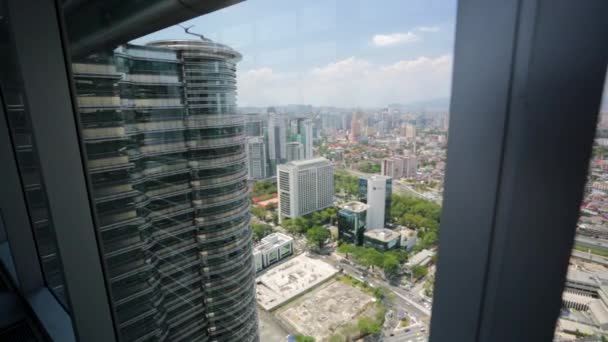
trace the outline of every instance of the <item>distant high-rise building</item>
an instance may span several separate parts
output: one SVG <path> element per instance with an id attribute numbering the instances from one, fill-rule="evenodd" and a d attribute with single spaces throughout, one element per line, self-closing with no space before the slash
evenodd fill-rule
<path id="1" fill-rule="evenodd" d="M 406 124 L 405 129 L 405 138 L 408 139 L 412 139 L 412 140 L 416 138 L 416 128 L 414 125 L 410 124 Z"/>
<path id="2" fill-rule="evenodd" d="M 382 161 L 381 166 L 381 174 L 385 176 L 392 177 L 390 178 L 397 179 L 402 178 L 403 172 L 403 161 L 399 158 L 387 158 Z"/>
<path id="3" fill-rule="evenodd" d="M 259 114 L 246 114 L 245 117 L 245 135 L 249 137 L 263 136 L 265 132 L 266 128 L 266 119 Z"/>
<path id="4" fill-rule="evenodd" d="M 268 127 L 267 136 L 268 134 L 268 155 L 271 172 L 274 174 L 276 166 L 286 161 L 287 126 L 286 119 L 283 115 L 276 114 L 273 107 L 269 108 Z"/>
<path id="5" fill-rule="evenodd" d="M 350 135 L 349 140 L 353 142 L 357 142 L 361 134 L 361 125 L 362 115 L 361 113 L 357 111 L 358 112 L 354 112 L 352 117 Z"/>
<path id="6" fill-rule="evenodd" d="M 395 157 L 384 159 L 381 164 L 381 174 L 395 179 L 415 177 L 417 169 L 417 158 L 414 156 L 405 156 L 403 157 Z"/>
<path id="7" fill-rule="evenodd" d="M 373 229 L 384 228 L 386 223 L 387 215 L 390 211 L 390 207 L 392 191 L 392 181 L 391 177 L 379 175 L 371 175 L 373 176 L 359 178 L 359 197 L 361 202 L 366 203 L 369 207 L 367 211 L 366 225 L 366 229 Z"/>
<path id="8" fill-rule="evenodd" d="M 287 152 L 287 162 L 300 160 L 304 159 L 304 149 L 302 143 L 298 142 L 290 142 L 286 144 Z"/>
<path id="9" fill-rule="evenodd" d="M 313 155 L 314 124 L 312 119 L 297 118 L 290 121 L 289 128 L 289 142 L 298 142 L 302 144 L 302 148 L 303 154 L 299 159 L 311 159 Z M 291 159 L 287 158 L 288 162 Z"/>
<path id="10" fill-rule="evenodd" d="M 265 142 L 264 137 L 258 136 L 260 137 L 249 137 L 247 144 L 248 172 L 249 179 L 264 179 L 268 177 L 268 170 L 266 150 L 266 146 Z"/>
<path id="11" fill-rule="evenodd" d="M 279 211 L 281 219 L 285 217 L 294 218 L 331 206 L 333 203 L 333 166 L 326 158 L 316 158 L 314 159 L 299 161 L 294 161 L 278 166 L 277 171 L 277 178 L 279 197 Z"/>
<path id="12" fill-rule="evenodd" d="M 303 124 L 303 142 L 302 142 L 304 150 L 304 159 L 313 159 L 313 120 L 308 119 L 303 121 L 302 126 Z"/>
<path id="13" fill-rule="evenodd" d="M 364 235 L 366 226 L 366 216 L 368 208 L 368 205 L 364 203 L 355 201 L 352 201 L 347 203 L 339 210 L 337 215 L 338 225 L 338 235 L 341 240 L 359 245 L 363 244 Z"/>

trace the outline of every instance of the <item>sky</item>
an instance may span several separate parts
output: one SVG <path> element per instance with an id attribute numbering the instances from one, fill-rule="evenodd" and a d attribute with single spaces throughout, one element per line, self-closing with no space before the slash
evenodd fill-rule
<path id="1" fill-rule="evenodd" d="M 365 107 L 384 107 L 390 103 L 410 103 L 449 97 L 450 90 L 456 7 L 456 0 L 249 0 L 185 22 L 185 26 L 195 25 L 192 30 L 220 43 L 230 45 L 244 56 L 237 66 L 238 105 L 243 106 L 267 106 L 293 104 L 310 104 L 318 106 Z M 192 38 L 176 25 L 137 39 L 132 43 L 141 44 L 158 39 L 177 38 Z"/>

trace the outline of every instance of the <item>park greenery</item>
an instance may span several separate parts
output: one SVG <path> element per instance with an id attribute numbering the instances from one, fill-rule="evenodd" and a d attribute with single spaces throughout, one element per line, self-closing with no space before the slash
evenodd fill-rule
<path id="1" fill-rule="evenodd" d="M 398 195 L 394 194 L 391 199 L 390 219 L 395 223 L 417 230 L 418 242 L 416 246 L 416 250 L 420 250 L 426 248 L 433 247 L 438 243 L 439 226 L 441 210 L 440 206 L 428 200 L 409 196 Z"/>
<path id="2" fill-rule="evenodd" d="M 272 227 L 270 225 L 266 224 L 257 223 L 253 223 L 252 226 L 253 238 L 255 241 L 259 241 L 266 236 L 272 233 L 273 231 Z"/>
<path id="3" fill-rule="evenodd" d="M 394 250 L 382 252 L 370 247 L 354 246 L 356 245 L 345 243 L 341 243 L 338 248 L 338 252 L 345 255 L 347 259 L 352 258 L 356 263 L 371 269 L 373 271 L 375 267 L 382 269 L 387 277 L 393 276 L 398 274 L 401 268 L 401 265 L 407 261 L 407 253 L 399 250 Z"/>
<path id="4" fill-rule="evenodd" d="M 265 195 L 269 195 L 277 192 L 277 186 L 275 182 L 271 181 L 259 181 L 255 183 L 252 194 L 254 198 L 255 197 Z"/>
<path id="5" fill-rule="evenodd" d="M 352 197 L 357 196 L 358 192 L 358 182 L 359 184 L 358 178 L 347 173 L 343 171 L 336 171 L 334 174 L 334 193 L 344 193 L 348 196 Z"/>
<path id="6" fill-rule="evenodd" d="M 366 162 L 361 164 L 358 168 L 360 172 L 369 173 L 380 173 L 381 169 L 381 167 L 380 163 L 374 162 Z"/>

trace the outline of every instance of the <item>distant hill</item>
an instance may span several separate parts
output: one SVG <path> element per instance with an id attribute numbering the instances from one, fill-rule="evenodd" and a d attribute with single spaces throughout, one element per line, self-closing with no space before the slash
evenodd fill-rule
<path id="1" fill-rule="evenodd" d="M 412 102 L 404 104 L 389 104 L 388 108 L 393 108 L 398 109 L 402 111 L 423 111 L 421 110 L 430 111 L 446 111 L 449 109 L 450 99 L 448 98 L 437 98 L 428 100 Z"/>

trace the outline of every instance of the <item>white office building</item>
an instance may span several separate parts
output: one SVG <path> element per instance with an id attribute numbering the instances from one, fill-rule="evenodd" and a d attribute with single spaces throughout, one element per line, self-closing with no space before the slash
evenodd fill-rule
<path id="1" fill-rule="evenodd" d="M 365 178 L 360 178 L 359 183 L 360 197 L 361 201 L 365 203 L 369 206 L 366 219 L 366 230 L 385 228 L 386 215 L 390 209 L 390 199 L 392 192 L 392 178 L 390 177 L 379 175 L 373 175 Z"/>
<path id="2" fill-rule="evenodd" d="M 299 161 L 293 161 L 283 165 L 279 165 L 277 169 L 279 200 L 279 208 L 280 218 L 295 218 L 333 205 L 333 166 L 326 158 L 316 158 L 314 159 Z"/>
<path id="3" fill-rule="evenodd" d="M 248 141 L 246 146 L 247 150 L 248 170 L 248 179 L 264 179 L 268 177 L 267 167 L 266 146 L 265 142 L 263 137 L 259 136 L 257 137 L 252 137 L 248 138 Z"/>
<path id="4" fill-rule="evenodd" d="M 261 240 L 259 244 L 256 245 L 253 252 L 255 269 L 258 272 L 287 257 L 293 255 L 293 238 L 281 233 L 272 233 Z"/>

